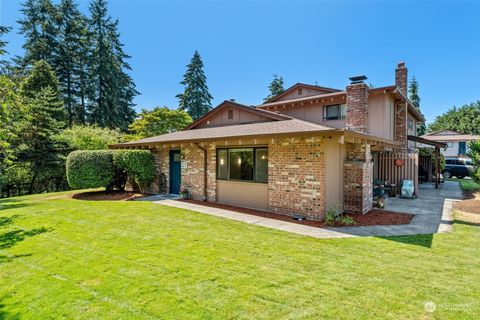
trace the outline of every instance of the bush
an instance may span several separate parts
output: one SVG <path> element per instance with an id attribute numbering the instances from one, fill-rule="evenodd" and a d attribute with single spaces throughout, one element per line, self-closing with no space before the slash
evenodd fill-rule
<path id="1" fill-rule="evenodd" d="M 93 188 L 104 187 L 108 190 L 116 189 L 124 190 L 127 175 L 133 179 L 139 186 L 142 192 L 146 186 L 153 182 L 155 175 L 155 163 L 153 155 L 148 150 L 90 150 L 88 151 L 75 151 L 70 154 L 67 159 L 67 176 L 69 184 L 72 188 Z"/>
<path id="2" fill-rule="evenodd" d="M 150 151 L 144 150 L 118 150 L 113 155 L 113 160 L 115 165 L 120 169 L 125 171 L 129 177 L 133 178 L 135 182 L 139 185 L 142 192 L 146 186 L 147 186 L 153 182 L 155 175 L 155 163 L 154 158 Z"/>
<path id="3" fill-rule="evenodd" d="M 93 188 L 104 187 L 108 189 L 111 189 L 116 173 L 115 167 L 113 161 L 113 151 L 107 150 L 100 150 L 96 151 L 75 151 L 69 154 L 66 164 L 66 169 L 68 182 L 71 187 L 76 189 L 85 188 Z"/>
<path id="4" fill-rule="evenodd" d="M 480 140 L 476 140 L 478 141 L 470 141 L 468 144 L 469 149 L 468 156 L 470 156 L 474 165 L 474 169 L 472 170 L 471 175 L 472 178 L 475 182 L 480 183 Z"/>

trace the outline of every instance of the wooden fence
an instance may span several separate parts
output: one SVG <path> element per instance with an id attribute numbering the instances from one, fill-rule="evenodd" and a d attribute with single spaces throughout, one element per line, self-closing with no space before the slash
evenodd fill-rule
<path id="1" fill-rule="evenodd" d="M 414 183 L 414 192 L 418 197 L 418 164 L 418 153 L 414 152 L 410 153 L 373 153 L 374 169 L 374 179 L 396 184 L 397 192 L 400 192 L 401 184 L 403 180 L 412 180 Z"/>

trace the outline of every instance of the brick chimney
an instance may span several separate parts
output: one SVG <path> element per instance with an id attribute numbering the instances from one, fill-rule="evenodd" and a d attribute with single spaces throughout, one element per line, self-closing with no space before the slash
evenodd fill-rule
<path id="1" fill-rule="evenodd" d="M 395 140 L 403 143 L 402 145 L 396 148 L 398 152 L 402 152 L 407 150 L 408 141 L 407 140 L 407 106 L 405 102 L 400 102 L 395 104 Z M 395 84 L 399 90 L 407 97 L 408 83 L 408 79 L 407 68 L 404 61 L 399 62 L 395 71 Z"/>
<path id="2" fill-rule="evenodd" d="M 346 128 L 366 133 L 368 133 L 368 93 L 369 87 L 362 81 L 367 79 L 368 77 L 362 76 L 348 78 L 351 80 L 351 84 L 346 87 Z"/>
<path id="3" fill-rule="evenodd" d="M 398 89 L 407 96 L 408 84 L 408 70 L 406 66 L 405 67 L 405 62 L 401 61 L 402 62 L 399 62 L 395 71 L 395 84 Z"/>

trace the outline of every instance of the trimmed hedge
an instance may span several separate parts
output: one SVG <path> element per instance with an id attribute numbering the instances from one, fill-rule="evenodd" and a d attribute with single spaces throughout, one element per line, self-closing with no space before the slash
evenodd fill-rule
<path id="1" fill-rule="evenodd" d="M 66 170 L 68 182 L 71 187 L 75 189 L 86 188 L 90 188 L 107 187 L 111 184 L 115 177 L 115 167 L 113 161 L 113 152 L 109 150 L 101 150 L 95 151 L 75 151 L 69 154 L 66 164 Z"/>
<path id="2" fill-rule="evenodd" d="M 152 183 L 155 177 L 155 163 L 153 155 L 148 150 L 90 150 L 86 151 L 75 151 L 70 154 L 67 159 L 66 169 L 68 182 L 71 187 L 76 189 L 85 188 L 92 188 L 105 187 L 108 191 L 115 187 L 123 190 L 127 176 L 131 177 L 139 186 L 142 190 L 151 183 Z"/>
<path id="3" fill-rule="evenodd" d="M 141 187 L 146 186 L 153 182 L 155 175 L 156 168 L 155 167 L 155 163 L 153 155 L 149 151 L 145 150 L 121 150 L 114 152 L 113 157 L 114 164 L 120 169 L 125 170 L 129 177 L 133 178 L 137 184 Z"/>

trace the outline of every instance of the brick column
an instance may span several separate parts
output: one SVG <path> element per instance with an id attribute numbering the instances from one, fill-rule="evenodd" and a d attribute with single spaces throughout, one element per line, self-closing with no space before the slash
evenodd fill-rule
<path id="1" fill-rule="evenodd" d="M 369 87 L 364 83 L 358 83 L 354 84 L 351 84 L 346 87 L 346 103 L 347 107 L 346 112 L 346 128 L 366 133 L 368 133 L 368 93 Z"/>
<path id="2" fill-rule="evenodd" d="M 370 144 L 354 144 L 348 143 L 346 146 L 347 153 L 344 165 L 344 211 L 349 213 L 364 214 L 371 210 L 373 207 L 373 162 L 371 162 Z"/>
<path id="3" fill-rule="evenodd" d="M 395 151 L 399 152 L 403 152 L 407 150 L 407 106 L 405 102 L 400 102 L 395 105 L 395 140 L 401 142 L 402 142 L 402 146 L 397 147 Z M 408 82 L 408 70 L 404 62 L 399 62 L 397 67 L 395 71 L 395 82 L 397 89 L 407 96 Z"/>

